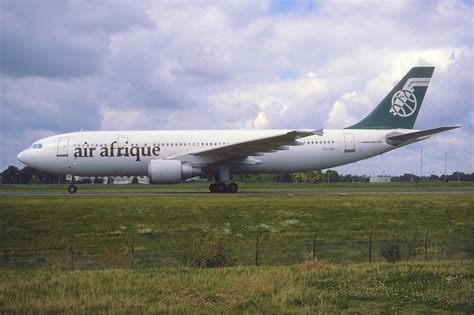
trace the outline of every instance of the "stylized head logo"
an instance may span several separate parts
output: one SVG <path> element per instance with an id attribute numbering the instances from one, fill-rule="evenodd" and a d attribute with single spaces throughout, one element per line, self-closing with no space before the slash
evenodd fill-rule
<path id="1" fill-rule="evenodd" d="M 414 91 L 414 87 L 428 87 L 431 78 L 409 78 L 401 90 L 398 91 L 393 95 L 391 105 L 389 112 L 393 114 L 394 116 L 407 117 L 411 116 L 416 111 L 417 107 L 417 100 Z"/>

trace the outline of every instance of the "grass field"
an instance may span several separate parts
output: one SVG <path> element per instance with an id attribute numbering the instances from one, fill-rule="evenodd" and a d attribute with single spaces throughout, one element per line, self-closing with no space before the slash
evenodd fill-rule
<path id="1" fill-rule="evenodd" d="M 170 312 L 175 313 L 309 313 L 332 314 L 340 313 L 363 314 L 440 314 L 445 313 L 472 314 L 474 310 L 474 265 L 472 261 L 462 261 L 418 263 L 333 265 L 322 261 L 284 267 L 241 267 L 210 269 L 173 268 L 169 269 L 147 269 L 142 271 L 116 270 L 63 272 L 59 271 L 0 271 L 0 312 L 11 313 L 110 313 L 117 314 Z"/>
<path id="2" fill-rule="evenodd" d="M 166 195 L 66 195 L 21 197 L 9 196 L 0 197 L 0 249 L 7 249 L 10 256 L 35 255 L 66 255 L 72 245 L 77 255 L 96 254 L 103 263 L 105 258 L 123 259 L 123 264 L 113 260 L 101 267 L 107 270 L 79 270 L 69 271 L 46 264 L 33 270 L 0 268 L 0 313 L 51 312 L 95 313 L 172 312 L 218 313 L 225 312 L 314 313 L 422 313 L 445 312 L 473 313 L 474 242 L 474 194 L 455 192 L 297 195 L 285 192 L 272 195 L 183 194 L 178 196 Z M 179 258 L 169 261 L 160 268 L 140 268 L 130 271 L 129 250 L 133 244 L 137 253 L 188 250 L 205 241 L 214 233 L 224 237 L 226 248 L 230 249 L 228 267 L 204 269 L 184 267 Z M 379 253 L 380 245 L 388 237 L 424 237 L 426 229 L 430 230 L 428 261 L 424 262 L 423 244 L 417 243 L 411 256 L 398 263 L 386 263 Z M 375 238 L 373 264 L 367 264 L 367 242 L 356 242 L 368 239 L 371 230 Z M 261 266 L 252 268 L 256 236 L 261 244 Z M 315 233 L 319 242 L 315 261 L 310 261 L 312 240 Z M 297 244 L 295 252 L 282 246 Z M 140 185 L 140 190 L 156 186 Z M 256 186 L 250 189 L 271 189 L 266 187 Z M 405 245 L 415 243 L 409 238 Z M 192 189 L 207 189 L 201 185 Z M 176 189 L 187 189 L 187 184 Z"/>
<path id="3" fill-rule="evenodd" d="M 323 182 L 318 184 L 298 183 L 239 183 L 239 186 L 242 191 L 267 189 L 286 190 L 305 188 L 310 189 L 362 189 L 366 188 L 375 189 L 405 189 L 430 188 L 437 189 L 474 188 L 474 182 L 451 182 L 447 183 L 439 182 L 402 183 L 328 183 Z M 208 192 L 208 184 L 204 183 L 182 183 L 184 184 L 165 185 L 125 184 L 110 185 L 98 184 L 78 184 L 79 191 L 160 191 L 177 191 L 181 190 L 204 191 Z M 62 192 L 67 191 L 67 184 L 57 185 L 45 185 L 41 184 L 33 185 L 14 185 L 0 184 L 0 192 Z"/>
<path id="4" fill-rule="evenodd" d="M 241 195 L 159 196 L 70 196 L 6 197 L 0 198 L 0 248 L 43 254 L 52 249 L 67 250 L 71 245 L 87 254 L 93 254 L 109 248 L 125 249 L 132 245 L 142 250 L 172 250 L 189 248 L 193 241 L 213 232 L 219 232 L 226 235 L 234 246 L 254 245 L 256 236 L 260 236 L 263 244 L 284 244 L 311 240 L 315 232 L 319 241 L 366 239 L 372 230 L 375 238 L 423 236 L 426 229 L 431 229 L 430 236 L 472 236 L 474 224 L 474 196 L 470 194 L 433 193 L 429 194 L 359 195 L 292 195 L 250 196 Z"/>

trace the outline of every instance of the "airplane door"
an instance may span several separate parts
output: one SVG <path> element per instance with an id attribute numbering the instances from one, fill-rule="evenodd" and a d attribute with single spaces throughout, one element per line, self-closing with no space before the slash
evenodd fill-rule
<path id="1" fill-rule="evenodd" d="M 344 133 L 345 148 L 344 152 L 347 153 L 351 152 L 355 152 L 355 144 L 354 137 L 352 133 Z"/>
<path id="2" fill-rule="evenodd" d="M 58 157 L 67 157 L 68 155 L 68 148 L 69 138 L 67 137 L 60 137 L 58 141 L 57 156 Z"/>

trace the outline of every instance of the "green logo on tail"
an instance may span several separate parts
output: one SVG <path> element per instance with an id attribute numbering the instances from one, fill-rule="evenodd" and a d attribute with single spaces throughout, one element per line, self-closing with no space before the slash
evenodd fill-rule
<path id="1" fill-rule="evenodd" d="M 394 129 L 399 128 L 408 129 L 412 129 L 413 127 L 435 67 L 414 67 L 403 78 L 369 115 L 358 123 L 345 129 Z"/>

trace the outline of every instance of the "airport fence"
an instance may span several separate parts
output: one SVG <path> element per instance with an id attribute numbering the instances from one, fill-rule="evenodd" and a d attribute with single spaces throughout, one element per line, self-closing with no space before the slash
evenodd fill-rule
<path id="1" fill-rule="evenodd" d="M 302 241 L 285 243 L 271 243 L 257 235 L 253 246 L 232 246 L 231 242 L 217 238 L 182 250 L 164 250 L 156 251 L 138 250 L 133 246 L 120 250 L 104 250 L 98 254 L 86 255 L 76 248 L 70 247 L 66 250 L 53 251 L 47 255 L 22 254 L 22 250 L 5 249 L 0 264 L 0 268 L 26 269 L 49 268 L 67 270 L 109 269 L 138 269 L 180 266 L 209 267 L 248 265 L 287 265 L 303 263 L 314 260 L 325 261 L 333 263 L 351 263 L 388 261 L 390 262 L 405 261 L 467 259 L 474 259 L 474 238 L 468 236 L 430 237 L 427 230 L 423 237 L 388 238 L 375 238 L 372 232 L 367 239 L 322 241 L 317 239 L 317 234 Z"/>

